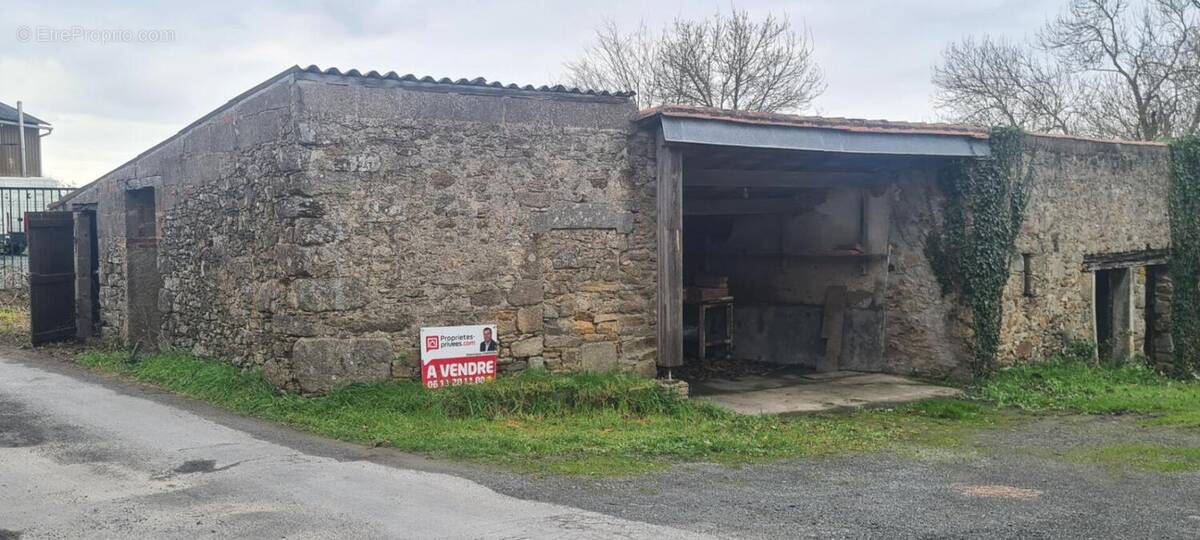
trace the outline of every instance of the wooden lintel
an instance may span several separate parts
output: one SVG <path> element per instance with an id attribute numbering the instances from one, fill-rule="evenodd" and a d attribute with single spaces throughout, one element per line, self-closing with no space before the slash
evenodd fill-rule
<path id="1" fill-rule="evenodd" d="M 1147 250 L 1111 253 L 1085 255 L 1082 266 L 1083 272 L 1090 272 L 1113 269 L 1167 264 L 1169 260 L 1169 250 L 1165 249 Z"/>

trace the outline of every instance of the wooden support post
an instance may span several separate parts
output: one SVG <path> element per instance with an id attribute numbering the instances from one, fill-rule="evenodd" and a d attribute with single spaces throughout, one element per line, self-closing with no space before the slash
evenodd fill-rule
<path id="1" fill-rule="evenodd" d="M 658 266 L 657 301 L 658 366 L 668 368 L 683 366 L 682 313 L 683 287 L 682 280 L 682 155 L 679 149 L 668 146 L 660 129 L 657 138 L 657 256 Z"/>

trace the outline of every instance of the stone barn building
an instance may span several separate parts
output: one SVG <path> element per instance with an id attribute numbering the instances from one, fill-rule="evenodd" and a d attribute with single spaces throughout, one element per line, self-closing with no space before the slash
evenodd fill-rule
<path id="1" fill-rule="evenodd" d="M 76 239 L 76 266 L 99 268 L 77 279 L 78 332 L 145 348 L 178 349 L 258 367 L 283 388 L 320 393 L 344 382 L 416 377 L 420 327 L 495 322 L 500 333 L 502 374 L 540 366 L 553 371 L 622 370 L 649 376 L 698 360 L 714 331 L 732 358 L 808 367 L 953 376 L 967 363 L 970 331 L 960 307 L 940 288 L 925 251 L 927 237 L 943 224 L 938 172 L 950 160 L 987 159 L 988 131 L 962 126 L 821 118 L 668 107 L 638 112 L 628 94 L 316 69 L 294 67 L 257 86 L 62 201 L 60 209 L 74 211 L 78 231 L 94 224 L 99 242 Z M 1002 358 L 1009 361 L 1045 356 L 1077 340 L 1109 341 L 1117 355 L 1169 352 L 1166 264 L 1168 168 L 1164 145 L 1027 136 L 1038 149 L 1028 207 L 1005 297 Z"/>

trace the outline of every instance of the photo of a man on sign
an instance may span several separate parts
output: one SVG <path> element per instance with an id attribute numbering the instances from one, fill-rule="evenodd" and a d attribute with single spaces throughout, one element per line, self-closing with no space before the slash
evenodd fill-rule
<path id="1" fill-rule="evenodd" d="M 496 338 L 496 328 L 494 324 L 465 326 L 421 328 L 420 336 L 421 352 L 421 378 L 425 386 L 432 389 L 465 384 L 477 384 L 494 380 L 497 374 L 497 364 L 499 344 Z"/>
<path id="2" fill-rule="evenodd" d="M 491 327 L 484 327 L 482 334 L 482 340 L 479 347 L 480 352 L 493 352 L 497 351 L 498 343 L 493 339 Z"/>

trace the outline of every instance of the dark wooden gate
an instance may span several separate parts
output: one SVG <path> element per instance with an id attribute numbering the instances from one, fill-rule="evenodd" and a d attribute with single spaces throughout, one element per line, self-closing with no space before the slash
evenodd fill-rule
<path id="1" fill-rule="evenodd" d="M 76 335 L 76 326 L 74 308 L 74 220 L 71 212 L 26 212 L 25 218 L 29 247 L 29 256 L 31 340 L 34 345 L 70 339 Z"/>

